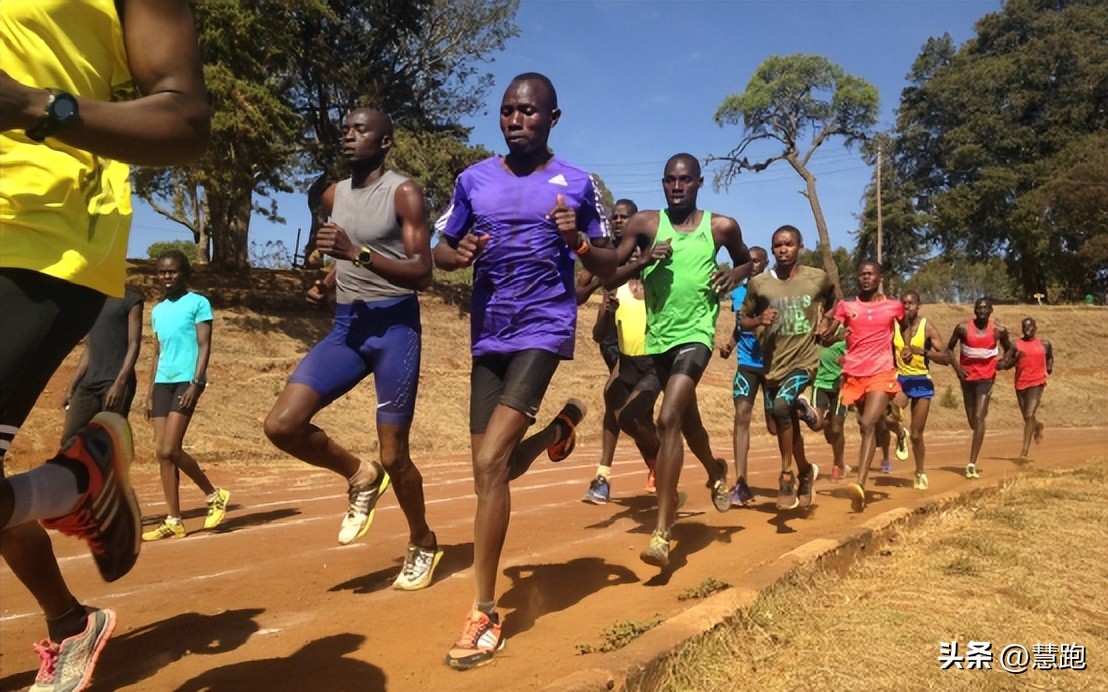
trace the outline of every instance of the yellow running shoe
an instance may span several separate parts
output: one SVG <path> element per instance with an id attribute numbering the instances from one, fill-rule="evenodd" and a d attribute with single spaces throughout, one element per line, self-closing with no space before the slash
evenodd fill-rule
<path id="1" fill-rule="evenodd" d="M 153 530 L 142 533 L 142 541 L 156 541 L 171 538 L 182 538 L 186 536 L 186 531 L 183 525 L 180 521 L 172 522 L 166 520 Z"/>

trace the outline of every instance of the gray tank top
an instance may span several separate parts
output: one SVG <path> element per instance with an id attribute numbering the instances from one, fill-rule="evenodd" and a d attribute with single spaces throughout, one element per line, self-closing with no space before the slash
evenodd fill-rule
<path id="1" fill-rule="evenodd" d="M 373 253 L 401 260 L 406 258 L 400 227 L 395 207 L 395 190 L 408 179 L 391 171 L 385 171 L 380 179 L 368 187 L 353 189 L 350 177 L 337 183 L 331 219 L 345 230 L 356 247 L 367 246 Z M 348 260 L 336 260 L 336 301 L 345 305 L 360 300 L 368 302 L 414 294 L 413 290 L 396 286 L 371 270 L 358 267 Z"/>

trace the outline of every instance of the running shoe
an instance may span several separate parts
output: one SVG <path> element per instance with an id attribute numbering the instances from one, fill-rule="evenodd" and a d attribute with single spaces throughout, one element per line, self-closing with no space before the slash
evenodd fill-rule
<path id="1" fill-rule="evenodd" d="M 892 467 L 891 462 L 888 458 L 884 458 L 881 463 L 880 469 L 882 473 L 888 474 L 892 473 Z"/>
<path id="2" fill-rule="evenodd" d="M 902 461 L 909 459 L 909 447 L 908 445 L 909 439 L 907 431 L 901 426 L 896 433 L 897 441 L 895 452 L 896 458 Z"/>
<path id="3" fill-rule="evenodd" d="M 842 467 L 837 465 L 833 465 L 831 472 L 831 482 L 840 482 L 843 478 L 845 474 L 845 469 Z"/>
<path id="4" fill-rule="evenodd" d="M 379 475 L 375 484 L 360 487 L 350 486 L 348 491 L 349 505 L 348 511 L 343 519 L 338 537 L 339 545 L 346 545 L 364 536 L 368 531 L 372 524 L 375 513 L 375 505 L 386 490 L 390 483 L 390 477 L 384 469 L 378 466 Z"/>
<path id="5" fill-rule="evenodd" d="M 857 513 L 861 513 L 864 510 L 866 501 L 865 490 L 860 484 L 854 483 L 849 486 L 849 494 L 853 511 Z"/>
<path id="6" fill-rule="evenodd" d="M 648 547 L 639 554 L 643 562 L 657 567 L 664 568 L 668 567 L 670 547 L 668 535 L 660 530 L 655 529 L 652 533 Z"/>
<path id="7" fill-rule="evenodd" d="M 559 462 L 567 458 L 572 452 L 575 446 L 576 436 L 576 427 L 584 417 L 587 410 L 585 404 L 579 400 L 574 398 L 568 400 L 555 419 L 562 422 L 570 431 L 564 439 L 557 440 L 548 447 L 547 451 L 549 459 L 554 462 Z"/>
<path id="8" fill-rule="evenodd" d="M 171 522 L 167 520 L 155 528 L 142 534 L 142 540 L 149 542 L 173 538 L 182 538 L 186 536 L 186 531 L 183 525 L 180 521 Z"/>
<path id="9" fill-rule="evenodd" d="M 798 480 L 798 504 L 803 509 L 808 509 L 812 506 L 813 498 L 813 486 L 815 481 L 818 477 L 819 469 L 815 463 L 809 465 L 808 473 L 800 472 Z"/>
<path id="10" fill-rule="evenodd" d="M 85 690 L 90 683 L 97 661 L 116 625 L 116 614 L 108 609 L 88 609 L 87 625 L 84 631 L 57 644 L 47 639 L 33 646 L 40 659 L 40 669 L 29 692 L 49 692 Z"/>
<path id="11" fill-rule="evenodd" d="M 584 502 L 599 505 L 606 504 L 610 498 L 610 485 L 609 480 L 599 475 L 591 481 L 587 492 L 583 500 Z"/>
<path id="12" fill-rule="evenodd" d="M 43 521 L 44 526 L 87 541 L 102 577 L 109 582 L 115 581 L 129 572 L 136 562 L 141 546 L 141 515 L 138 502 L 129 480 L 129 470 L 133 457 L 133 444 L 131 430 L 125 418 L 113 412 L 101 412 L 66 442 L 58 455 L 48 463 L 81 464 L 88 471 L 88 488 L 76 506 L 68 515 Z"/>
<path id="13" fill-rule="evenodd" d="M 648 473 L 645 490 L 650 493 L 656 493 L 656 482 L 654 462 L 646 462 L 648 467 Z"/>
<path id="14" fill-rule="evenodd" d="M 230 495 L 230 491 L 219 487 L 215 492 L 213 497 L 207 502 L 208 510 L 204 525 L 205 530 L 217 527 L 224 519 Z"/>
<path id="15" fill-rule="evenodd" d="M 819 413 L 808 401 L 803 395 L 798 395 L 794 401 L 794 405 L 801 420 L 805 422 L 811 430 L 820 430 L 819 419 Z"/>
<path id="16" fill-rule="evenodd" d="M 754 495 L 746 483 L 745 478 L 740 477 L 731 492 L 731 501 L 732 507 L 744 507 L 753 503 L 755 499 Z"/>
<path id="17" fill-rule="evenodd" d="M 466 670 L 475 668 L 490 662 L 495 654 L 504 648 L 506 641 L 502 636 L 498 613 L 488 614 L 475 609 L 467 616 L 461 635 L 448 652 L 445 661 L 450 667 L 459 670 Z"/>
<path id="18" fill-rule="evenodd" d="M 913 484 L 914 489 L 921 490 L 928 490 L 928 478 L 925 472 L 915 473 Z"/>
<path id="19" fill-rule="evenodd" d="M 790 510 L 796 508 L 799 503 L 796 491 L 796 484 L 794 476 L 791 472 L 782 472 L 779 477 L 779 493 L 777 501 L 777 506 L 778 510 Z"/>
<path id="20" fill-rule="evenodd" d="M 439 548 L 437 542 L 432 548 L 424 548 L 415 544 L 409 544 L 407 550 L 402 568 L 392 585 L 393 589 L 409 591 L 419 590 L 428 586 L 432 583 L 434 571 L 444 554 L 443 550 Z"/>
<path id="21" fill-rule="evenodd" d="M 724 459 L 718 458 L 715 461 L 721 472 L 715 480 L 709 479 L 708 486 L 711 491 L 712 503 L 716 510 L 720 512 L 727 512 L 731 507 L 731 492 L 727 483 L 727 463 Z"/>
<path id="22" fill-rule="evenodd" d="M 974 463 L 970 463 L 966 465 L 965 474 L 966 479 L 979 479 L 980 475 Z"/>

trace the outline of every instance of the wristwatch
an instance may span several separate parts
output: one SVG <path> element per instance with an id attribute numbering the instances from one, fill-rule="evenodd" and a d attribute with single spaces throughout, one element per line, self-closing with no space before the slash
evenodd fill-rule
<path id="1" fill-rule="evenodd" d="M 56 90 L 50 90 L 50 94 L 45 111 L 45 117 L 33 127 L 25 130 L 25 134 L 33 141 L 41 142 L 48 136 L 76 120 L 80 118 L 77 100 L 74 96 L 64 91 Z"/>
<path id="2" fill-rule="evenodd" d="M 353 260 L 353 264 L 358 267 L 368 268 L 370 265 L 372 257 L 372 250 L 366 246 L 360 247 L 355 259 Z"/>

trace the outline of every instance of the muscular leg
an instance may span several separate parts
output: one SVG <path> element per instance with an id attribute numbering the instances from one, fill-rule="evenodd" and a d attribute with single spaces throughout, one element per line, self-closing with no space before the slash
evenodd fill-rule
<path id="1" fill-rule="evenodd" d="M 915 470 L 916 474 L 925 472 L 925 458 L 926 452 L 924 438 L 924 432 L 929 414 L 931 400 L 926 398 L 920 398 L 911 400 L 911 412 L 910 437 L 915 463 Z"/>
<path id="2" fill-rule="evenodd" d="M 510 518 L 511 506 L 508 472 L 509 460 L 516 450 L 531 422 L 524 414 L 504 405 L 497 405 L 484 433 L 471 435 L 475 490 L 477 497 L 477 508 L 474 523 L 474 573 L 476 585 L 476 602 L 491 603 L 495 601 L 495 586 L 500 558 Z M 555 434 L 550 425 L 537 435 L 549 436 L 552 442 Z"/>
<path id="3" fill-rule="evenodd" d="M 735 460 L 736 478 L 746 478 L 750 443 L 750 430 L 754 401 L 744 397 L 736 397 L 734 401 L 735 411 L 733 425 L 733 451 Z"/>
<path id="4" fill-rule="evenodd" d="M 975 387 L 970 387 L 973 415 L 973 420 L 971 424 L 973 431 L 970 456 L 970 463 L 976 465 L 979 456 L 986 430 L 986 423 L 991 395 L 991 390 L 980 394 Z"/>
<path id="5" fill-rule="evenodd" d="M 840 468 L 844 468 L 845 439 L 844 428 L 845 417 L 840 415 L 831 415 L 830 411 L 824 416 L 825 426 L 823 430 L 825 439 L 832 449 L 833 459 L 833 464 Z"/>
<path id="6" fill-rule="evenodd" d="M 389 474 L 396 497 L 409 525 L 410 537 L 409 542 L 425 548 L 434 547 L 435 537 L 426 523 L 425 504 L 422 475 L 411 459 L 409 441 L 410 423 L 398 424 L 389 424 L 378 421 L 377 426 L 380 445 L 380 458 L 383 466 Z"/>
<path id="7" fill-rule="evenodd" d="M 889 398 L 886 394 L 879 392 L 868 392 L 862 401 L 862 409 L 859 415 L 859 425 L 862 439 L 860 444 L 858 460 L 858 484 L 864 488 L 869 470 L 877 445 L 878 430 L 883 427 L 883 421 Z"/>
<path id="8" fill-rule="evenodd" d="M 709 482 L 713 484 L 719 474 L 719 466 L 711 449 L 709 435 L 702 421 L 694 388 L 693 394 L 682 420 L 682 434 L 690 449 L 709 475 Z"/>
<path id="9" fill-rule="evenodd" d="M 191 417 L 177 412 L 171 412 L 166 418 L 154 418 L 155 432 L 156 456 L 159 462 L 162 481 L 170 516 L 180 516 L 179 484 L 180 472 L 184 472 L 198 487 L 204 495 L 208 496 L 215 492 L 215 488 L 194 458 L 182 448 L 183 438 L 191 421 Z"/>
<path id="10" fill-rule="evenodd" d="M 1026 459 L 1029 453 L 1030 446 L 1038 423 L 1036 416 L 1044 387 L 1038 386 L 1022 390 L 1017 390 L 1017 399 L 1024 422 L 1023 438 L 1020 457 Z"/>
<path id="11" fill-rule="evenodd" d="M 658 419 L 660 446 L 656 467 L 656 480 L 658 503 L 656 529 L 667 534 L 675 519 L 677 490 L 683 459 L 684 444 L 682 438 L 682 429 L 686 413 L 695 400 L 695 381 L 686 374 L 676 373 L 670 375 L 666 383 L 664 396 Z"/>
<path id="12" fill-rule="evenodd" d="M 657 392 L 640 389 L 636 389 L 631 392 L 617 414 L 617 421 L 621 430 L 631 436 L 644 460 L 652 463 L 657 459 L 660 443 L 657 428 L 655 424 L 653 411 L 657 396 Z"/>
<path id="13" fill-rule="evenodd" d="M 349 480 L 360 468 L 361 460 L 336 442 L 321 428 L 310 422 L 323 407 L 318 394 L 310 386 L 300 383 L 289 383 L 280 395 L 265 420 L 264 429 L 267 438 L 281 450 L 312 465 L 330 470 Z M 375 476 L 367 480 L 371 483 L 377 480 Z"/>
<path id="14" fill-rule="evenodd" d="M 604 398 L 605 408 L 602 421 L 602 447 L 599 465 L 611 469 L 615 450 L 620 433 L 620 426 L 617 419 L 617 413 L 626 402 L 628 398 L 627 387 L 619 379 L 619 365 L 618 364 L 612 370 L 604 388 Z"/>

